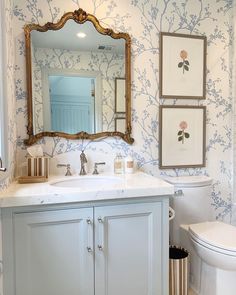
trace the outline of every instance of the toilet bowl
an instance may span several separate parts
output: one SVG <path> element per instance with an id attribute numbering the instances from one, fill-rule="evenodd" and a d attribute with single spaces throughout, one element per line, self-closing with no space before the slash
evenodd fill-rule
<path id="1" fill-rule="evenodd" d="M 236 295 L 236 227 L 214 220 L 210 204 L 210 193 L 212 180 L 206 176 L 186 176 L 184 177 L 169 177 L 167 180 L 175 186 L 175 195 L 171 198 L 170 203 L 175 212 L 175 217 L 170 224 L 170 239 L 172 244 L 186 248 L 190 253 L 190 266 L 189 281 L 191 289 L 198 295 Z"/>
<path id="2" fill-rule="evenodd" d="M 189 225 L 189 232 L 191 241 L 196 252 L 201 259 L 208 264 L 214 267 L 225 270 L 230 271 L 236 271 L 236 227 L 220 222 L 216 221 L 214 222 L 204 222 L 196 224 Z"/>
<path id="3" fill-rule="evenodd" d="M 236 227 L 222 222 L 214 221 L 216 222 L 205 222 L 189 225 L 188 233 L 194 249 L 202 262 L 201 273 L 201 286 L 199 294 L 204 295 L 235 295 L 236 283 Z"/>

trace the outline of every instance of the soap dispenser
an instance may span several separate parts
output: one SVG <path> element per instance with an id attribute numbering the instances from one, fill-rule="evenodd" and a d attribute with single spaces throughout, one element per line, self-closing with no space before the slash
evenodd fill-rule
<path id="1" fill-rule="evenodd" d="M 122 154 L 117 154 L 114 160 L 114 173 L 117 174 L 122 174 L 124 171 L 123 163 L 123 159 L 121 155 Z"/>
<path id="2" fill-rule="evenodd" d="M 133 159 L 129 154 L 125 159 L 124 163 L 125 169 L 125 173 L 130 174 L 132 174 L 134 171 L 134 163 Z"/>

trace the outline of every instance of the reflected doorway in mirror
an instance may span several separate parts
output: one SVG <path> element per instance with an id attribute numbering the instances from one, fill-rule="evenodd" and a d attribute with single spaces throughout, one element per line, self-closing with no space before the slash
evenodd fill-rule
<path id="1" fill-rule="evenodd" d="M 80 71 L 60 69 L 49 69 L 45 68 L 42 72 L 43 96 L 43 120 L 42 125 L 45 131 L 54 131 L 72 134 L 83 131 L 89 133 L 102 132 L 102 105 L 101 98 L 102 100 L 101 87 L 101 76 L 99 72 Z"/>

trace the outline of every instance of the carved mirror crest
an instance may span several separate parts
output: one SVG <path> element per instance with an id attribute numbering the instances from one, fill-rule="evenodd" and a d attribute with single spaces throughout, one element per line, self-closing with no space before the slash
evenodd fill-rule
<path id="1" fill-rule="evenodd" d="M 26 48 L 27 91 L 28 121 L 27 131 L 29 138 L 24 141 L 28 145 L 32 145 L 45 136 L 54 137 L 63 137 L 69 139 L 94 139 L 111 136 L 118 136 L 130 144 L 134 141 L 131 135 L 131 39 L 127 33 L 116 33 L 111 29 L 102 27 L 96 17 L 80 9 L 73 12 L 68 12 L 56 23 L 49 22 L 42 26 L 35 24 L 28 24 L 24 27 Z M 125 122 L 125 130 L 117 130 L 116 121 L 122 118 Z M 116 111 L 117 103 L 124 105 L 125 101 L 124 112 Z M 117 80 L 125 82 L 121 90 L 117 89 Z M 121 101 L 117 102 L 117 96 Z"/>

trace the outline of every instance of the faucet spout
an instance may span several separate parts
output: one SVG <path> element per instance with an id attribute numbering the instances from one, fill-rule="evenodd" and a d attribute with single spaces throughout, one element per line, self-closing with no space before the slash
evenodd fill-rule
<path id="1" fill-rule="evenodd" d="M 85 154 L 84 151 L 83 149 L 80 155 L 80 159 L 81 165 L 80 175 L 85 175 L 87 174 L 85 168 L 85 164 L 87 163 L 87 159 Z"/>

